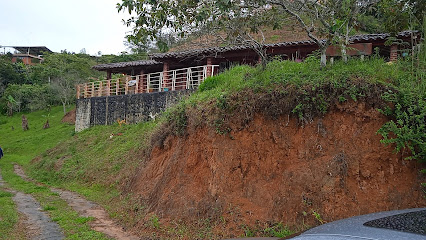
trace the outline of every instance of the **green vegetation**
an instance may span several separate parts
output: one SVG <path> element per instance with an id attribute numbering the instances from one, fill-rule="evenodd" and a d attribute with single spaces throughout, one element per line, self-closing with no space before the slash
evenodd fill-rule
<path id="1" fill-rule="evenodd" d="M 425 94 L 424 61 L 419 61 L 418 71 L 412 71 L 412 58 L 393 64 L 387 64 L 381 58 L 372 57 L 364 61 L 352 59 L 346 64 L 338 61 L 332 66 L 321 69 L 316 58 L 311 57 L 303 63 L 275 60 L 269 63 L 264 70 L 259 67 L 238 66 L 217 76 L 209 78 L 201 85 L 198 91 L 165 113 L 155 121 L 133 125 L 117 124 L 110 126 L 96 126 L 79 133 L 74 133 L 73 127 L 60 123 L 61 109 L 56 107 L 50 112 L 35 112 L 27 115 L 31 130 L 23 132 L 20 127 L 20 114 L 11 117 L 0 117 L 0 134 L 8 142 L 0 142 L 5 150 L 5 158 L 0 161 L 3 176 L 9 187 L 32 194 L 41 202 L 42 206 L 66 231 L 68 238 L 91 237 L 97 233 L 90 230 L 86 224 L 92 219 L 81 218 L 53 193 L 46 188 L 24 181 L 13 173 L 13 162 L 22 165 L 30 176 L 46 184 L 75 191 L 102 205 L 112 217 L 129 226 L 143 219 L 148 220 L 146 228 L 152 230 L 152 236 L 164 235 L 176 237 L 213 238 L 217 235 L 214 231 L 228 222 L 224 218 L 204 219 L 198 223 L 176 222 L 170 225 L 163 224 L 157 215 L 145 216 L 146 205 L 142 200 L 128 192 L 124 192 L 138 168 L 149 156 L 151 148 L 157 143 L 161 147 L 168 135 L 185 136 L 190 128 L 205 126 L 215 129 L 217 133 L 229 135 L 245 127 L 257 112 L 272 119 L 285 115 L 297 117 L 300 124 L 308 124 L 314 118 L 330 111 L 338 103 L 349 101 L 363 101 L 375 108 L 380 108 L 392 120 L 378 132 L 385 136 L 384 143 L 394 143 L 402 149 L 411 149 L 413 158 L 424 161 Z M 8 226 L 0 225 L 0 234 L 11 236 L 10 226 L 16 226 L 19 218 L 9 195 L 0 193 L 0 201 L 5 203 L 0 209 L 0 217 L 8 216 Z M 246 236 L 286 236 L 292 233 L 284 224 L 252 227 L 240 226 Z M 41 129 L 47 115 L 51 124 L 51 129 Z M 312 213 L 320 223 L 321 215 Z"/>
<path id="2" fill-rule="evenodd" d="M 18 214 L 15 209 L 16 206 L 12 200 L 12 194 L 8 192 L 3 191 L 1 186 L 0 189 L 0 220 L 1 218 L 0 225 L 0 239 L 11 239 L 7 237 L 12 235 L 12 234 L 18 230 L 14 228 L 17 223 L 19 218 Z"/>
<path id="3" fill-rule="evenodd" d="M 280 115 L 288 114 L 298 116 L 301 125 L 311 122 L 313 118 L 324 114 L 338 102 L 363 100 L 375 108 L 381 108 L 392 119 L 378 132 L 384 136 L 384 144 L 397 143 L 397 152 L 407 147 L 414 154 L 410 157 L 425 162 L 425 141 L 426 87 L 424 71 L 426 58 L 420 56 L 421 60 L 415 68 L 411 68 L 412 58 L 402 60 L 395 64 L 387 64 L 382 59 L 373 57 L 367 61 L 351 60 L 346 64 L 340 61 L 335 64 L 324 69 L 320 69 L 315 58 L 307 59 L 303 64 L 289 61 L 273 61 L 268 64 L 265 70 L 243 66 L 238 66 L 223 74 L 207 79 L 200 87 L 199 92 L 165 114 L 169 121 L 168 125 L 173 126 L 171 134 L 182 135 L 182 130 L 187 126 L 186 117 L 200 118 L 194 122 L 202 124 L 206 122 L 219 133 L 225 134 L 242 127 L 251 120 L 255 112 L 261 112 L 265 115 L 274 118 Z M 389 108 L 389 102 L 395 105 L 394 109 Z M 391 132 L 397 137 L 389 138 Z M 241 122 L 236 123 L 235 119 Z"/>
<path id="4" fill-rule="evenodd" d="M 112 217 L 117 218 L 121 221 L 130 224 L 134 223 L 141 219 L 144 208 L 143 204 L 131 197 L 131 193 L 122 195 L 121 191 L 129 182 L 141 162 L 145 160 L 145 152 L 149 147 L 149 137 L 157 123 L 153 122 L 131 125 L 123 125 L 115 124 L 111 126 L 96 126 L 74 135 L 42 155 L 41 159 L 33 161 L 33 167 L 29 171 L 30 175 L 40 181 L 50 185 L 67 189 L 80 193 L 87 198 L 100 204 L 109 212 Z"/>
<path id="5" fill-rule="evenodd" d="M 169 236 L 193 236 L 196 231 L 190 226 L 181 223 L 174 226 L 164 226 L 156 215 L 148 217 L 144 214 L 145 204 L 131 194 L 122 192 L 128 185 L 138 166 L 145 161 L 154 143 L 161 146 L 168 135 L 185 136 L 189 128 L 203 126 L 211 127 L 221 134 L 227 134 L 232 138 L 232 132 L 241 129 L 253 118 L 255 113 L 261 113 L 270 118 L 276 118 L 282 115 L 291 115 L 297 117 L 301 124 L 308 124 L 314 117 L 322 115 L 334 107 L 336 103 L 347 101 L 363 101 L 375 108 L 381 108 L 390 113 L 392 118 L 396 118 L 392 111 L 386 109 L 393 93 L 403 97 L 408 93 L 417 97 L 411 99 L 410 105 L 417 108 L 420 114 L 425 114 L 424 105 L 420 105 L 415 99 L 421 99 L 425 92 L 424 80 L 416 78 L 407 68 L 410 64 L 410 59 L 394 64 L 388 64 L 379 58 L 373 57 L 363 62 L 353 58 L 347 64 L 338 61 L 333 65 L 321 70 L 316 58 L 311 58 L 303 63 L 276 60 L 269 63 L 265 70 L 246 66 L 238 66 L 220 75 L 207 79 L 196 93 L 165 113 L 160 119 L 152 122 L 129 125 L 96 126 L 74 135 L 47 152 L 43 153 L 40 159 L 33 160 L 33 168 L 29 169 L 31 176 L 43 182 L 75 191 L 104 206 L 114 218 L 131 225 L 142 219 L 148 219 L 147 228 L 151 227 L 156 234 L 169 234 Z M 208 237 L 214 227 L 220 226 L 220 222 L 210 219 L 208 224 L 204 224 L 198 234 Z M 289 229 L 270 226 L 274 229 L 259 228 L 254 233 L 264 236 L 275 236 L 273 232 L 285 232 Z M 425 139 L 418 127 L 416 136 Z M 421 127 L 425 118 L 417 117 Z M 249 232 L 254 230 L 248 227 Z"/>
<path id="6" fill-rule="evenodd" d="M 62 116 L 60 107 L 55 107 L 49 112 L 41 111 L 28 114 L 27 116 L 30 128 L 28 131 L 23 131 L 20 126 L 21 124 L 21 114 L 17 114 L 13 117 L 8 117 L 0 116 L 1 123 L 0 134 L 2 137 L 1 145 L 4 150 L 5 156 L 1 159 L 0 164 L 1 173 L 6 186 L 0 188 L 0 220 L 0 236 L 5 239 L 11 239 L 20 238 L 15 233 L 21 231 L 16 224 L 18 223 L 19 217 L 16 211 L 16 207 L 11 200 L 11 193 L 5 192 L 5 187 L 19 191 L 33 195 L 40 203 L 43 209 L 48 212 L 52 219 L 58 223 L 63 229 L 67 239 L 107 239 L 104 235 L 90 229 L 89 225 L 79 217 L 78 213 L 72 210 L 70 206 L 55 193 L 51 192 L 48 187 L 36 185 L 35 183 L 26 181 L 14 173 L 13 164 L 17 163 L 28 170 L 31 159 L 32 159 L 66 139 L 71 137 L 74 133 L 73 127 L 67 124 L 61 123 Z M 50 116 L 49 120 L 51 127 L 48 129 L 42 129 L 46 115 Z"/>
<path id="7" fill-rule="evenodd" d="M 64 51 L 60 53 L 45 53 L 43 63 L 32 65 L 25 65 L 21 62 L 11 63 L 12 54 L 0 55 L 0 113 L 7 113 L 11 115 L 15 112 L 21 112 L 43 110 L 47 110 L 52 106 L 60 104 L 64 107 L 74 103 L 75 99 L 75 85 L 80 83 L 92 81 L 105 77 L 105 73 L 92 69 L 93 65 L 104 63 L 132 61 L 137 60 L 146 59 L 146 52 L 135 54 L 128 54 L 125 52 L 118 56 L 114 55 L 92 56 L 82 53 L 77 54 Z"/>
<path id="8" fill-rule="evenodd" d="M 393 104 L 393 108 L 387 107 L 381 112 L 393 118 L 378 131 L 384 138 L 382 141 L 385 144 L 395 144 L 397 152 L 408 150 L 410 155 L 407 159 L 416 159 L 422 162 L 426 162 L 426 72 L 426 44 L 418 45 L 418 53 L 406 61 L 402 62 L 398 65 L 401 70 L 401 77 L 394 83 L 398 88 L 398 92 L 389 92 L 382 97 Z M 424 31 L 426 34 L 426 19 L 423 20 Z M 426 168 L 422 171 L 426 172 Z"/>

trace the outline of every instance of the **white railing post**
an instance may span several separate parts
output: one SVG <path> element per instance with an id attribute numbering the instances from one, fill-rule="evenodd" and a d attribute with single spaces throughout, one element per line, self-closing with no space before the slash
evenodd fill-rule
<path id="1" fill-rule="evenodd" d="M 187 76 L 186 89 L 189 89 L 190 85 L 190 81 L 192 76 L 190 75 L 192 75 L 191 70 L 191 68 L 188 68 L 187 71 Z"/>
<path id="2" fill-rule="evenodd" d="M 150 84 L 151 78 L 151 74 L 148 74 L 147 77 L 147 91 L 148 93 L 150 91 L 150 87 L 151 83 Z"/>
<path id="3" fill-rule="evenodd" d="M 163 83 L 163 72 L 160 73 L 159 82 L 159 87 L 158 91 L 161 92 L 162 91 Z"/>
<path id="4" fill-rule="evenodd" d="M 172 91 L 176 90 L 175 89 L 176 83 L 176 70 L 173 70 L 172 79 Z"/>
<path id="5" fill-rule="evenodd" d="M 119 85 L 120 79 L 119 77 L 116 81 L 116 95 L 119 95 Z"/>

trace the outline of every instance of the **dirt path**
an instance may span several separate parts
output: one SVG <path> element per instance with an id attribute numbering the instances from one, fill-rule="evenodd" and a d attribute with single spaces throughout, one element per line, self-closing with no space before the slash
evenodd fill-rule
<path id="1" fill-rule="evenodd" d="M 27 230 L 26 232 L 29 239 L 42 240 L 51 240 L 64 239 L 65 237 L 61 229 L 57 223 L 51 221 L 50 217 L 45 213 L 41 211 L 41 206 L 31 195 L 16 191 L 12 190 L 6 190 L 16 195 L 12 198 L 17 206 L 17 210 L 25 216 L 24 224 Z M 0 186 L 4 186 L 4 182 L 0 173 Z"/>
<path id="2" fill-rule="evenodd" d="M 13 200 L 16 204 L 19 212 L 23 213 L 27 219 L 24 223 L 26 224 L 27 228 L 27 232 L 31 239 L 47 239 L 51 240 L 56 239 L 64 239 L 65 237 L 57 223 L 51 221 L 50 217 L 45 213 L 41 211 L 41 207 L 39 203 L 30 195 L 19 192 L 16 192 Z"/>
<path id="3" fill-rule="evenodd" d="M 128 233 L 121 227 L 112 221 L 108 216 L 107 212 L 101 207 L 95 203 L 92 202 L 85 199 L 79 195 L 73 192 L 68 191 L 54 188 L 51 188 L 51 192 L 52 191 L 59 194 L 61 198 L 67 202 L 69 206 L 70 206 L 82 216 L 87 217 L 92 217 L 95 219 L 90 224 L 93 230 L 104 233 L 110 237 L 120 240 L 136 240 L 140 239 L 139 237 L 132 235 Z M 15 165 L 15 173 L 20 176 L 25 180 L 35 182 L 34 180 L 26 176 L 23 170 L 19 165 Z"/>

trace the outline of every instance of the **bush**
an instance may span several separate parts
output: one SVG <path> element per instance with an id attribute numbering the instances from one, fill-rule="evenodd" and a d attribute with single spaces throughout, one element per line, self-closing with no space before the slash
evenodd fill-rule
<path id="1" fill-rule="evenodd" d="M 59 102 L 51 87 L 47 84 L 39 85 L 33 85 L 25 84 L 21 85 L 15 84 L 10 84 L 6 89 L 2 98 L 0 101 L 0 106 L 7 106 L 8 98 L 10 96 L 16 101 L 13 105 L 13 112 L 29 111 L 33 111 L 46 109 L 51 106 L 59 104 Z M 1 111 L 5 112 L 6 108 Z"/>

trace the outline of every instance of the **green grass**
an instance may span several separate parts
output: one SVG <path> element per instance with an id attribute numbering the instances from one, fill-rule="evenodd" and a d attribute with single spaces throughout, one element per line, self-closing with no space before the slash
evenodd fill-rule
<path id="1" fill-rule="evenodd" d="M 0 186 L 0 239 L 10 239 L 11 234 L 16 231 L 15 230 L 15 224 L 17 224 L 19 216 L 15 209 L 16 207 L 13 201 L 12 200 L 12 194 L 9 193 L 4 191 L 3 191 Z"/>
<path id="2" fill-rule="evenodd" d="M 122 196 L 121 191 L 123 186 L 133 175 L 138 166 L 145 160 L 143 151 L 149 147 L 149 141 L 150 134 L 157 125 L 156 121 L 131 125 L 96 126 L 76 134 L 49 151 L 42 154 L 41 159 L 34 162 L 29 172 L 32 177 L 44 183 L 76 192 L 97 203 L 104 207 L 110 216 L 122 222 L 130 224 L 136 222 L 142 217 L 141 213 L 144 208 L 138 201 L 134 201 L 129 194 Z"/>
<path id="3" fill-rule="evenodd" d="M 49 122 L 51 127 L 48 129 L 41 129 L 49 113 L 42 111 L 26 114 L 29 124 L 29 131 L 23 131 L 21 127 L 21 120 L 22 114 L 16 114 L 12 117 L 1 116 L 0 119 L 0 143 L 4 151 L 4 156 L 0 161 L 0 167 L 2 176 L 8 187 L 28 194 L 32 194 L 40 203 L 43 210 L 48 212 L 52 219 L 57 222 L 64 231 L 67 239 L 108 239 L 105 235 L 91 230 L 86 220 L 82 221 L 77 212 L 71 209 L 66 202 L 48 188 L 43 186 L 39 186 L 31 182 L 27 182 L 14 173 L 13 164 L 16 163 L 23 166 L 26 170 L 30 169 L 30 164 L 31 160 L 47 150 L 72 137 L 74 133 L 74 126 L 61 123 L 62 114 L 62 107 L 54 107 L 50 112 Z M 0 209 L 0 217 L 5 220 L 0 222 L 0 236 L 6 239 L 13 239 L 17 236 L 12 232 L 22 230 L 17 228 L 19 217 L 10 195 L 1 191 L 0 203 L 2 203 Z"/>

